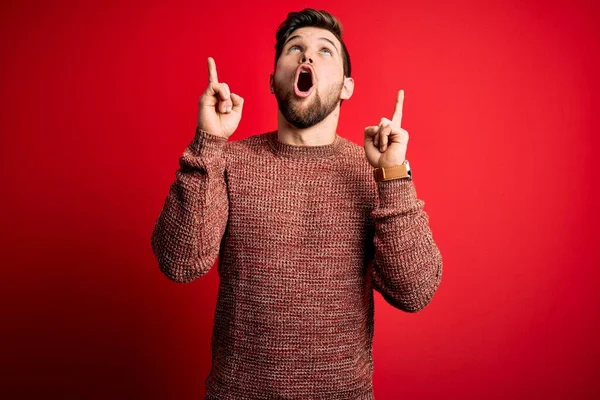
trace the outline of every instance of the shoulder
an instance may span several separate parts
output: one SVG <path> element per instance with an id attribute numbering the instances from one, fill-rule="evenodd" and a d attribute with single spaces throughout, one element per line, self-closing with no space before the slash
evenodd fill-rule
<path id="1" fill-rule="evenodd" d="M 340 136 L 342 142 L 341 151 L 341 159 L 346 161 L 345 164 L 356 169 L 356 171 L 367 175 L 371 172 L 372 168 L 369 163 L 367 159 L 365 154 L 364 147 L 360 145 L 349 139 Z"/>
<path id="2" fill-rule="evenodd" d="M 373 168 L 368 161 L 365 154 L 364 147 L 346 138 L 342 138 L 342 150 L 338 158 L 340 170 L 347 180 L 357 183 L 359 182 L 363 185 L 365 190 L 370 193 L 374 193 L 375 183 L 373 177 Z"/>
<path id="3" fill-rule="evenodd" d="M 225 145 L 226 156 L 230 157 L 234 156 L 238 157 L 241 156 L 243 157 L 251 154 L 258 155 L 268 146 L 267 135 L 271 132 L 265 132 L 263 133 L 255 134 L 247 137 L 235 140 L 229 140 Z"/>
<path id="4" fill-rule="evenodd" d="M 362 146 L 358 144 L 353 141 L 342 136 L 340 136 L 341 141 L 342 143 L 343 151 L 347 153 L 349 155 L 351 155 L 355 157 L 364 157 L 364 150 Z"/>
<path id="5" fill-rule="evenodd" d="M 377 188 L 376 183 L 373 178 L 373 168 L 368 161 L 365 154 L 364 147 L 346 138 L 342 138 L 342 148 L 339 159 L 339 170 L 342 176 L 342 180 L 347 187 L 352 188 L 353 200 L 356 204 L 366 207 L 368 209 L 372 209 L 377 199 Z"/>

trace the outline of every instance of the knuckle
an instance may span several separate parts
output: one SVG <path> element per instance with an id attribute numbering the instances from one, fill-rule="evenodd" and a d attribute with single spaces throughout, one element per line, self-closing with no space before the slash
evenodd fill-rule
<path id="1" fill-rule="evenodd" d="M 202 105 L 206 103 L 208 101 L 211 96 L 206 92 L 200 96 L 199 99 L 199 104 Z"/>
<path id="2" fill-rule="evenodd" d="M 214 95 L 216 93 L 218 93 L 219 88 L 218 84 L 212 83 L 210 83 L 207 88 L 206 92 L 207 94 L 210 93 Z"/>

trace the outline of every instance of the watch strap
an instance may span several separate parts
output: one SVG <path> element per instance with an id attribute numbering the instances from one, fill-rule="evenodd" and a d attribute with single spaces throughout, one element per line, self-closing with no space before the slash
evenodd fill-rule
<path id="1" fill-rule="evenodd" d="M 378 182 L 406 178 L 411 179 L 411 172 L 405 163 L 390 167 L 383 167 L 374 169 L 373 173 L 375 181 Z"/>

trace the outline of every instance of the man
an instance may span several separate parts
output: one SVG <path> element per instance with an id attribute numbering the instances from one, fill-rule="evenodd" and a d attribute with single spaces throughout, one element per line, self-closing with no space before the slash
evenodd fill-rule
<path id="1" fill-rule="evenodd" d="M 277 32 L 275 67 L 269 83 L 278 103 L 278 130 L 235 141 L 227 141 L 240 122 L 244 100 L 219 79 L 213 58 L 208 59 L 209 85 L 200 99 L 198 126 L 193 140 L 180 159 L 180 166 L 152 234 L 152 247 L 162 271 L 175 282 L 189 282 L 207 273 L 218 256 L 219 288 L 212 339 L 212 368 L 206 381 L 207 399 L 372 399 L 373 290 L 377 290 L 394 307 L 409 312 L 419 311 L 431 301 L 442 276 L 442 257 L 432 237 L 423 201 L 418 200 L 405 157 L 409 135 L 401 126 L 404 91 L 399 91 L 394 116 L 364 130 L 364 149 L 336 134 L 341 102 L 351 98 L 354 86 L 349 58 L 339 22 L 327 12 L 309 9 L 290 13 Z"/>

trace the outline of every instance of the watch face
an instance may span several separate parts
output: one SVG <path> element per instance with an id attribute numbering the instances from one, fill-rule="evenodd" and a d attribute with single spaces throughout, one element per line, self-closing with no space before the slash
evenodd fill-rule
<path id="1" fill-rule="evenodd" d="M 405 160 L 404 163 L 405 164 L 408 176 L 409 177 L 407 178 L 412 180 L 412 173 L 409 162 L 408 160 Z"/>

